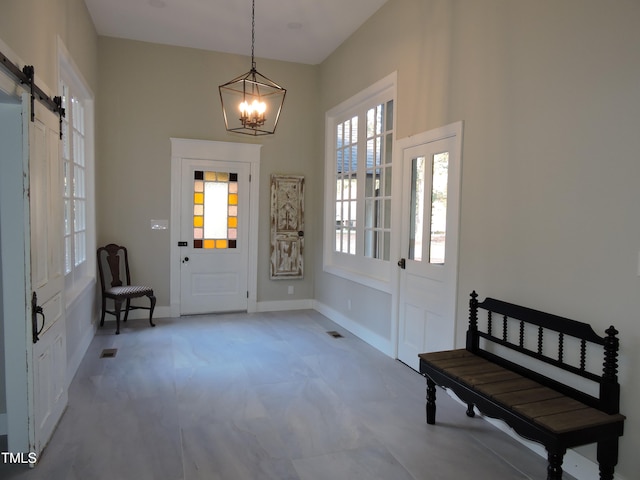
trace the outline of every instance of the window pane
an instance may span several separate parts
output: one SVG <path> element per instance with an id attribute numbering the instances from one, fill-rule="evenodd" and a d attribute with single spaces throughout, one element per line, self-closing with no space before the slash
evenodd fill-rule
<path id="1" fill-rule="evenodd" d="M 412 160 L 411 198 L 410 229 L 410 241 L 408 258 L 415 261 L 421 261 L 423 254 L 423 239 L 424 205 L 424 189 L 425 157 L 417 157 Z"/>
<path id="2" fill-rule="evenodd" d="M 86 209 L 84 200 L 76 199 L 73 203 L 74 207 L 73 211 L 74 219 L 74 232 L 79 232 L 85 230 L 85 213 Z"/>
<path id="3" fill-rule="evenodd" d="M 382 129 L 384 118 L 384 114 L 383 105 L 378 105 L 376 108 L 376 135 L 380 135 L 382 133 Z"/>
<path id="4" fill-rule="evenodd" d="M 71 211 L 71 202 L 69 199 L 65 199 L 64 202 L 64 234 L 66 235 L 70 235 L 71 231 L 72 214 Z"/>
<path id="5" fill-rule="evenodd" d="M 71 244 L 71 237 L 67 235 L 64 239 L 65 251 L 65 275 L 71 272 L 72 268 L 72 264 L 71 262 L 72 256 L 71 249 L 72 251 Z"/>
<path id="6" fill-rule="evenodd" d="M 383 251 L 383 255 L 382 259 L 386 261 L 390 261 L 390 250 L 391 238 L 391 234 L 389 231 L 385 231 L 384 234 Z"/>
<path id="7" fill-rule="evenodd" d="M 228 184 L 219 182 L 206 182 L 205 186 L 204 211 L 205 209 L 204 230 L 204 235 L 206 239 L 215 239 L 226 238 L 227 222 L 228 190 Z"/>
<path id="8" fill-rule="evenodd" d="M 357 143 L 358 135 L 358 117 L 356 116 L 351 119 L 351 143 L 353 144 Z"/>
<path id="9" fill-rule="evenodd" d="M 84 168 L 75 165 L 74 170 L 74 197 L 79 198 L 85 198 L 85 177 Z"/>
<path id="10" fill-rule="evenodd" d="M 376 181 L 375 172 L 373 171 L 368 171 L 365 180 L 365 197 L 371 197 L 375 196 L 375 191 Z"/>
<path id="11" fill-rule="evenodd" d="M 372 200 L 367 200 L 365 203 L 365 228 L 371 228 L 376 226 L 376 209 L 375 211 L 376 202 Z"/>
<path id="12" fill-rule="evenodd" d="M 384 195 L 389 197 L 390 195 L 391 197 L 392 177 L 392 169 L 389 165 L 389 167 L 385 168 L 384 185 Z"/>
<path id="13" fill-rule="evenodd" d="M 393 100 L 391 100 L 387 102 L 386 107 L 386 126 L 385 130 L 388 131 L 393 130 Z"/>
<path id="14" fill-rule="evenodd" d="M 75 266 L 79 265 L 86 260 L 86 236 L 84 231 L 74 234 L 75 258 Z"/>
<path id="15" fill-rule="evenodd" d="M 446 225 L 447 203 L 448 163 L 448 151 L 440 154 L 435 155 L 433 159 L 433 170 L 431 200 L 431 217 L 430 240 L 430 263 L 435 264 L 444 264 L 445 258 Z"/>
<path id="16" fill-rule="evenodd" d="M 384 199 L 384 223 L 383 225 L 385 229 L 390 229 L 391 225 L 391 201 L 390 199 L 386 199 L 385 201 Z"/>
<path id="17" fill-rule="evenodd" d="M 365 256 L 372 258 L 375 258 L 376 249 L 375 238 L 375 232 L 372 230 L 365 230 Z"/>
<path id="18" fill-rule="evenodd" d="M 391 134 L 387 134 L 385 138 L 385 158 L 384 162 L 388 164 L 391 164 L 393 159 L 392 158 L 392 147 L 393 135 Z"/>

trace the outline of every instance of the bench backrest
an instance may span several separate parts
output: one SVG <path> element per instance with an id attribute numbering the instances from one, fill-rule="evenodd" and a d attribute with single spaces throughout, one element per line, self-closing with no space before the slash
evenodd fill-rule
<path id="1" fill-rule="evenodd" d="M 478 302 L 475 290 L 471 295 L 469 306 L 469 328 L 467 332 L 466 346 L 467 350 L 504 366 L 590 406 L 611 414 L 618 413 L 620 392 L 617 375 L 618 367 L 617 362 L 619 343 L 617 332 L 613 326 L 606 330 L 606 336 L 600 337 L 588 324 L 531 309 L 491 298 Z M 561 378 L 567 373 L 557 376 L 548 374 L 546 368 L 544 375 L 539 368 L 528 368 L 498 352 L 505 348 L 544 363 L 575 376 L 584 378 L 599 385 L 597 397 L 569 384 Z M 602 374 L 593 372 L 586 356 L 596 349 L 603 362 Z M 568 361 L 568 348 L 575 350 L 576 346 L 579 351 L 577 361 Z M 545 344 L 547 340 L 555 346 L 552 354 Z"/>

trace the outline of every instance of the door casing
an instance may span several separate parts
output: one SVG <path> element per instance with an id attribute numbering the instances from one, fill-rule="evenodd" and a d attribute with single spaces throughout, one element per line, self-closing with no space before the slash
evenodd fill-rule
<path id="1" fill-rule="evenodd" d="M 260 168 L 260 154 L 262 145 L 177 138 L 171 138 L 171 202 L 170 237 L 171 241 L 170 258 L 170 303 L 171 315 L 175 317 L 180 316 L 181 290 L 181 277 L 180 272 L 181 252 L 177 242 L 182 241 L 180 223 L 182 207 L 182 166 L 183 160 L 191 160 L 227 162 L 242 162 L 250 164 L 250 174 L 251 180 L 249 184 L 250 192 L 249 218 L 248 279 L 248 301 L 247 312 L 253 312 L 257 311 L 257 273 L 259 190 Z"/>
<path id="2" fill-rule="evenodd" d="M 398 140 L 395 147 L 396 164 L 403 178 L 405 174 L 405 152 L 419 146 L 447 139 L 453 139 L 453 153 L 456 157 L 456 171 L 449 183 L 449 195 L 455 201 L 449 205 L 452 215 L 447 217 L 447 262 L 450 262 L 451 273 L 454 277 L 449 283 L 451 301 L 449 307 L 451 327 L 448 331 L 447 338 L 438 343 L 453 348 L 455 342 L 455 338 L 458 273 L 460 200 L 461 192 L 462 148 L 463 122 L 460 121 L 410 137 Z M 392 342 L 395 347 L 395 358 L 399 358 L 398 352 L 399 348 L 401 324 L 401 304 L 403 296 L 402 268 L 397 267 L 397 273 L 394 277 L 393 296 L 392 300 L 394 309 L 392 333 Z M 406 197 L 407 193 L 401 198 L 402 208 L 400 214 L 403 220 L 400 237 L 405 237 L 406 223 L 408 216 L 409 203 Z M 406 238 L 402 238 L 398 243 L 400 245 L 397 260 L 407 257 L 407 251 Z M 414 361 L 404 362 L 415 368 L 417 367 L 417 357 Z"/>
<path id="3" fill-rule="evenodd" d="M 249 204 L 250 200 L 249 177 L 250 164 L 246 162 L 223 162 L 211 160 L 197 160 L 182 158 L 182 175 L 183 191 L 181 199 L 182 211 L 180 226 L 182 234 L 181 240 L 188 245 L 180 247 L 181 297 L 180 315 L 187 315 L 216 312 L 246 311 L 248 306 L 248 298 L 246 294 L 248 286 L 248 236 Z M 194 248 L 193 240 L 194 210 L 194 175 L 195 171 L 236 173 L 237 177 L 238 196 L 237 209 L 237 236 L 235 248 Z M 227 213 L 225 204 L 225 219 Z"/>

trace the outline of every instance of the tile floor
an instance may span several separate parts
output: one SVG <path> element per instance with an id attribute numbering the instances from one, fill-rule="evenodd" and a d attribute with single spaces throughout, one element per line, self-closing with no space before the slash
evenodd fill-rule
<path id="1" fill-rule="evenodd" d="M 546 479 L 546 461 L 481 419 L 467 419 L 464 408 L 439 389 L 437 425 L 428 427 L 424 418 L 425 381 L 417 372 L 387 357 L 315 311 L 233 314 L 160 319 L 152 330 L 144 320 L 128 321 L 119 336 L 113 335 L 113 323 L 98 331 L 70 387 L 69 405 L 51 441 L 34 469 L 0 464 L 0 478 L 35 480 L 344 480 L 423 480 Z M 115 358 L 99 358 L 103 348 L 118 348 Z M 335 339 L 325 332 L 337 329 L 344 337 Z"/>

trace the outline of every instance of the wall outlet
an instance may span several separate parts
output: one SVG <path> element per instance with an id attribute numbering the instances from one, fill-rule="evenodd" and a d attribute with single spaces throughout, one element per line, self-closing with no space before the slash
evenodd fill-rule
<path id="1" fill-rule="evenodd" d="M 288 288 L 288 292 L 286 292 L 290 295 L 294 294 L 294 287 L 293 285 L 289 285 Z"/>
<path id="2" fill-rule="evenodd" d="M 347 310 L 350 311 L 351 311 L 352 305 L 351 299 L 348 299 L 347 302 Z"/>

